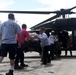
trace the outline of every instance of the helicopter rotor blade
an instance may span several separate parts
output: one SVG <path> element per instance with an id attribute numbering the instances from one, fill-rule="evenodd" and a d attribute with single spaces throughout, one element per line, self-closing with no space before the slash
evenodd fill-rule
<path id="1" fill-rule="evenodd" d="M 64 11 L 59 13 L 57 13 L 61 15 L 72 14 L 76 14 L 76 12 L 73 12 L 69 11 L 71 12 L 67 11 L 66 12 Z"/>
<path id="2" fill-rule="evenodd" d="M 61 14 L 61 15 L 64 14 L 68 14 L 72 9 L 76 8 L 76 6 L 73 7 L 69 9 L 62 9 L 58 11 L 10 11 L 4 10 L 0 10 L 0 13 L 23 13 L 26 14 L 24 13 L 29 14 L 51 14 L 49 13 Z"/>
<path id="3" fill-rule="evenodd" d="M 52 17 L 40 23 L 39 23 L 36 25 L 32 27 L 31 28 L 31 29 L 35 29 L 40 26 L 47 22 L 57 18 L 61 15 L 56 15 Z"/>
<path id="4" fill-rule="evenodd" d="M 53 13 L 55 12 L 45 11 L 4 11 L 0 10 L 0 13 L 22 13 L 26 14 L 24 13 L 29 14 L 48 14 Z"/>
<path id="5" fill-rule="evenodd" d="M 67 14 L 76 14 L 76 12 L 70 12 Z"/>
<path id="6" fill-rule="evenodd" d="M 76 6 L 73 7 L 69 9 L 66 10 L 70 11 L 71 11 L 71 10 L 76 8 Z"/>
<path id="7" fill-rule="evenodd" d="M 57 11 L 53 11 L 52 13 L 55 13 L 59 15 L 71 14 L 76 14 L 73 12 L 71 12 L 71 10 L 76 8 L 76 6 L 73 7 L 69 9 L 61 9 Z"/>
<path id="8" fill-rule="evenodd" d="M 75 8 L 76 8 L 76 6 L 73 7 L 69 9 L 62 9 L 58 12 L 56 13 L 62 15 L 69 14 L 73 14 L 75 13 L 70 11 Z"/>

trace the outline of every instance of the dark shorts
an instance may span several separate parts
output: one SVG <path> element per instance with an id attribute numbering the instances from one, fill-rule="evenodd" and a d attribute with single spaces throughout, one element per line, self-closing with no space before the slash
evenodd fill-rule
<path id="1" fill-rule="evenodd" d="M 5 57 L 7 56 L 7 53 L 9 53 L 9 58 L 13 60 L 14 59 L 15 59 L 16 50 L 17 48 L 17 44 L 1 44 L 0 52 L 0 56 Z"/>

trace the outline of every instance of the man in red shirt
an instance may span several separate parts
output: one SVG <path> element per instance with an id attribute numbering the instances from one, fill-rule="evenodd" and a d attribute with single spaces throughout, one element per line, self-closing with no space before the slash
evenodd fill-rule
<path id="1" fill-rule="evenodd" d="M 26 38 L 30 39 L 31 38 L 29 34 L 26 30 L 27 28 L 26 24 L 22 24 L 21 37 L 21 46 L 22 44 L 21 48 L 17 48 L 17 51 L 15 61 L 15 69 L 22 69 L 24 67 L 28 67 L 28 65 L 25 65 L 24 62 L 24 54 L 23 47 L 22 47 Z M 16 36 L 17 40 L 18 42 L 18 38 Z M 20 61 L 20 65 L 19 67 L 19 63 Z"/>

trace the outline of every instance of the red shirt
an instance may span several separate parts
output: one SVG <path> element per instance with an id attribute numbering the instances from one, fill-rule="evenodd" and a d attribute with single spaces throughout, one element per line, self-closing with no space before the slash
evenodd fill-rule
<path id="1" fill-rule="evenodd" d="M 28 32 L 24 29 L 22 29 L 21 32 L 21 43 L 23 44 L 25 40 L 25 38 L 29 38 L 30 36 Z M 15 38 L 18 39 L 18 37 Z"/>

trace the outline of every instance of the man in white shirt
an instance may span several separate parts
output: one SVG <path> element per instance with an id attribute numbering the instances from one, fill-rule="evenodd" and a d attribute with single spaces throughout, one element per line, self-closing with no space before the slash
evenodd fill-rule
<path id="1" fill-rule="evenodd" d="M 56 38 L 54 35 L 55 35 L 55 32 L 51 32 L 51 35 L 49 37 L 50 49 L 51 47 L 50 54 L 51 58 L 54 59 L 54 45 Z"/>

